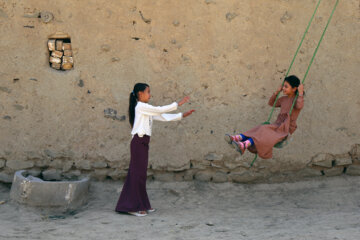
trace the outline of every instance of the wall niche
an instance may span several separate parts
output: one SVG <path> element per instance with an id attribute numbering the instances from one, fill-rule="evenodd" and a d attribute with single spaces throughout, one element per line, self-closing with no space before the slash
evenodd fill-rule
<path id="1" fill-rule="evenodd" d="M 51 68 L 62 71 L 69 70 L 73 68 L 74 64 L 73 59 L 73 55 L 71 43 L 71 39 L 69 35 L 65 33 L 60 32 L 56 32 L 56 33 L 49 36 L 47 44 L 48 44 L 49 56 L 49 63 Z"/>

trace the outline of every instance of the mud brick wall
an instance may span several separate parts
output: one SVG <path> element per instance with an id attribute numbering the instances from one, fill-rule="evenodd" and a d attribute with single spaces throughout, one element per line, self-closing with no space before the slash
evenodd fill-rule
<path id="1" fill-rule="evenodd" d="M 151 85 L 153 105 L 169 104 L 188 94 L 193 101 L 179 110 L 184 111 L 193 108 L 197 110 L 194 115 L 180 122 L 155 123 L 150 149 L 149 178 L 170 181 L 178 180 L 229 181 L 241 182 L 274 181 L 322 175 L 359 174 L 360 114 L 359 21 L 360 17 L 359 0 L 341 1 L 339 5 L 306 81 L 305 107 L 298 120 L 298 129 L 287 147 L 275 150 L 271 160 L 258 160 L 253 168 L 248 167 L 254 156 L 248 153 L 241 157 L 223 141 L 223 134 L 241 132 L 265 121 L 270 111 L 267 101 L 284 76 L 317 2 L 313 0 L 226 0 L 172 1 L 162 0 L 86 1 L 0 0 L 0 181 L 11 182 L 14 171 L 28 168 L 35 175 L 42 175 L 49 179 L 87 174 L 99 179 L 124 179 L 129 160 L 130 129 L 127 116 L 128 98 L 135 82 L 146 82 Z M 317 14 L 297 58 L 291 73 L 303 77 L 312 55 L 335 1 L 322 1 Z M 74 67 L 67 71 L 58 71 L 49 66 L 48 36 L 61 32 L 70 36 Z"/>

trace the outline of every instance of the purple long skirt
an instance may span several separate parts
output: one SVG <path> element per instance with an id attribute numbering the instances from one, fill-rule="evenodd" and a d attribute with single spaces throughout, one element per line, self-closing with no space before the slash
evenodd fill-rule
<path id="1" fill-rule="evenodd" d="M 122 191 L 117 204 L 115 211 L 120 212 L 128 212 L 145 211 L 151 209 L 151 206 L 148 197 L 146 189 L 148 158 L 149 147 L 150 137 L 146 135 L 142 137 L 135 135 L 132 140 L 130 145 L 131 155 L 130 165 L 128 170 L 128 174 L 125 181 Z"/>

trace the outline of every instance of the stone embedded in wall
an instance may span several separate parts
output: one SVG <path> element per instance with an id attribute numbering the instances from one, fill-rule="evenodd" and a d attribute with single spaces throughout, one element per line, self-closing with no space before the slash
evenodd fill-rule
<path id="1" fill-rule="evenodd" d="M 14 104 L 16 105 L 13 105 L 15 109 L 20 111 L 24 109 L 24 107 L 23 106 L 19 104 Z"/>
<path id="2" fill-rule="evenodd" d="M 325 176 L 329 176 L 330 177 L 332 176 L 336 176 L 340 175 L 344 172 L 344 168 L 342 167 L 333 167 L 335 168 L 327 169 L 323 170 L 323 171 L 325 175 Z"/>
<path id="3" fill-rule="evenodd" d="M 11 183 L 13 180 L 13 174 L 11 173 L 9 173 L 5 171 L 1 172 L 0 173 L 0 182 L 7 183 Z"/>
<path id="4" fill-rule="evenodd" d="M 234 18 L 238 16 L 238 14 L 236 13 L 232 13 L 230 12 L 226 14 L 226 20 L 229 22 L 233 20 Z"/>
<path id="5" fill-rule="evenodd" d="M 75 162 L 75 166 L 80 169 L 89 170 L 91 170 L 91 162 L 88 160 L 82 160 Z"/>
<path id="6" fill-rule="evenodd" d="M 4 12 L 1 8 L 0 11 L 0 17 L 3 18 L 8 18 L 8 14 L 7 16 L 6 12 Z"/>
<path id="7" fill-rule="evenodd" d="M 74 171 L 70 171 L 66 173 L 64 173 L 62 174 L 64 178 L 69 179 L 75 179 L 79 177 L 80 175 L 81 177 L 81 171 L 77 170 L 72 170 Z"/>
<path id="8" fill-rule="evenodd" d="M 84 87 L 84 81 L 81 79 L 80 78 L 78 85 L 80 87 Z"/>
<path id="9" fill-rule="evenodd" d="M 212 181 L 218 183 L 227 182 L 228 180 L 228 174 L 223 172 L 217 171 L 212 177 Z"/>
<path id="10" fill-rule="evenodd" d="M 290 20 L 291 20 L 292 16 L 286 11 L 280 19 L 280 22 L 284 24 L 285 23 Z"/>
<path id="11" fill-rule="evenodd" d="M 115 118 L 116 114 L 117 116 L 117 111 L 111 108 L 108 108 L 104 110 L 104 117 L 109 118 Z"/>
<path id="12" fill-rule="evenodd" d="M 40 17 L 42 21 L 42 22 L 47 23 L 51 22 L 52 21 L 54 17 L 52 13 L 51 12 L 43 11 L 41 12 L 40 13 Z"/>
<path id="13" fill-rule="evenodd" d="M 68 70 L 72 69 L 74 64 L 71 44 L 71 40 L 70 36 L 64 33 L 58 32 L 54 34 L 49 36 L 48 44 L 48 48 L 50 56 L 49 60 L 50 64 L 51 67 L 57 70 Z"/>
<path id="14" fill-rule="evenodd" d="M 210 167 L 211 166 L 210 161 L 200 160 L 202 161 L 198 160 L 190 160 L 190 168 L 198 169 L 200 170 L 204 170 Z"/>
<path id="15" fill-rule="evenodd" d="M 50 161 L 50 162 L 49 166 L 56 169 L 62 169 L 64 165 L 64 161 L 59 159 L 55 159 L 57 160 Z"/>
<path id="16" fill-rule="evenodd" d="M 166 170 L 169 171 L 176 172 L 180 172 L 186 170 L 190 168 L 190 163 L 187 163 L 181 166 L 170 166 L 166 167 Z"/>
<path id="17" fill-rule="evenodd" d="M 50 12 L 46 11 L 43 11 L 39 12 L 35 12 L 30 14 L 26 14 L 22 16 L 25 18 L 37 18 L 42 19 L 40 20 L 44 23 L 48 23 L 50 22 L 54 19 L 54 15 Z"/>
<path id="18" fill-rule="evenodd" d="M 321 167 L 332 168 L 332 167 L 335 163 L 335 157 L 333 155 L 325 153 L 319 153 L 312 158 L 311 162 L 313 166 L 317 166 Z"/>
<path id="19" fill-rule="evenodd" d="M 74 162 L 73 161 L 65 160 L 67 161 L 63 161 L 62 170 L 65 172 L 69 171 L 74 165 Z"/>
<path id="20" fill-rule="evenodd" d="M 6 165 L 9 168 L 14 170 L 18 170 L 31 168 L 35 165 L 33 161 L 14 160 L 7 160 Z"/>
<path id="21" fill-rule="evenodd" d="M 245 171 L 241 172 L 231 172 L 228 176 L 231 181 L 238 183 L 242 183 L 255 182 L 253 181 L 264 179 L 264 178 L 263 174 L 259 173 L 256 173 L 248 171 Z"/>
<path id="22" fill-rule="evenodd" d="M 347 155 L 343 156 L 335 156 L 335 166 L 344 166 L 351 165 L 353 163 L 352 160 L 349 155 L 345 156 Z"/>
<path id="23" fill-rule="evenodd" d="M 90 165 L 94 168 L 106 168 L 108 166 L 106 162 L 94 162 Z"/>
<path id="24" fill-rule="evenodd" d="M 166 172 L 162 173 L 158 173 L 154 174 L 154 179 L 160 181 L 168 182 L 169 181 L 173 181 L 175 180 L 175 176 L 174 173 L 170 172 Z"/>
<path id="25" fill-rule="evenodd" d="M 204 160 L 212 161 L 221 160 L 223 159 L 223 155 L 221 154 L 212 153 L 208 153 L 204 158 L 206 159 Z"/>
<path id="26" fill-rule="evenodd" d="M 299 170 L 294 173 L 297 177 L 302 178 L 313 177 L 317 177 L 322 176 L 322 174 L 320 170 L 311 168 L 305 168 L 300 170 Z"/>
<path id="27" fill-rule="evenodd" d="M 12 119 L 11 116 L 9 116 L 7 115 L 2 118 L 5 120 L 11 120 Z"/>
<path id="28" fill-rule="evenodd" d="M 185 181 L 184 180 L 185 171 L 181 171 L 183 172 L 174 172 L 174 181 L 179 181 L 177 182 L 181 181 Z"/>
<path id="29" fill-rule="evenodd" d="M 111 49 L 111 47 L 109 45 L 105 44 L 104 43 L 101 47 L 101 50 L 105 52 L 109 52 Z"/>
<path id="30" fill-rule="evenodd" d="M 175 25 L 176 27 L 180 25 L 180 22 L 178 20 L 174 20 L 173 23 L 174 27 Z"/>
<path id="31" fill-rule="evenodd" d="M 216 1 L 214 0 L 205 0 L 206 5 L 207 4 L 211 4 L 214 3 L 215 5 Z"/>
<path id="32" fill-rule="evenodd" d="M 117 111 L 111 108 L 108 108 L 104 110 L 104 117 L 108 118 L 112 118 L 113 120 L 124 121 L 126 120 L 126 116 L 125 115 L 119 116 L 117 115 Z"/>
<path id="33" fill-rule="evenodd" d="M 11 93 L 12 90 L 6 87 L 0 87 L 0 91 L 6 92 L 7 93 Z"/>
<path id="34" fill-rule="evenodd" d="M 118 168 L 114 170 L 109 172 L 110 173 L 106 174 L 114 180 L 124 179 L 127 175 L 127 171 L 122 169 L 118 169 Z M 149 174 L 149 171 L 148 172 Z"/>
<path id="35" fill-rule="evenodd" d="M 195 174 L 200 170 L 196 169 L 190 169 L 186 171 L 185 172 L 183 178 L 186 181 L 193 181 L 191 180 L 195 179 Z"/>
<path id="36" fill-rule="evenodd" d="M 243 161 L 242 160 L 241 156 L 238 157 L 234 159 L 228 158 L 224 160 L 224 166 L 228 169 L 233 170 L 231 169 L 235 169 L 239 167 L 250 168 L 250 163 Z"/>
<path id="37" fill-rule="evenodd" d="M 223 161 L 215 160 L 216 161 L 211 161 L 210 164 L 212 168 L 217 168 L 222 169 L 226 168 L 224 167 L 224 163 Z"/>
<path id="38" fill-rule="evenodd" d="M 360 165 L 351 165 L 347 167 L 346 172 L 347 175 L 356 176 L 360 176 Z"/>
<path id="39" fill-rule="evenodd" d="M 0 168 L 3 168 L 5 166 L 5 162 L 7 162 L 3 159 L 0 159 Z"/>
<path id="40" fill-rule="evenodd" d="M 104 180 L 107 176 L 111 170 L 109 169 L 96 169 L 92 172 L 91 172 L 90 176 L 98 180 Z"/>
<path id="41" fill-rule="evenodd" d="M 354 144 L 351 149 L 350 151 L 350 155 L 353 161 L 356 163 L 360 164 L 360 144 Z"/>
<path id="42" fill-rule="evenodd" d="M 214 174 L 212 170 L 203 170 L 205 171 L 200 171 L 195 174 L 195 179 L 201 181 L 211 181 L 213 177 L 213 173 Z"/>

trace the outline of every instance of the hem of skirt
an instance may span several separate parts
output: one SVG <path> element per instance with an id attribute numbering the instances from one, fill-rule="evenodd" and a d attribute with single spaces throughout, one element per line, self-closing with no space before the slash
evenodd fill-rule
<path id="1" fill-rule="evenodd" d="M 148 209 L 144 209 L 130 210 L 122 210 L 124 209 L 121 210 L 115 209 L 115 212 L 123 213 L 134 212 L 142 211 L 146 211 L 150 209 L 151 209 L 151 207 Z"/>

